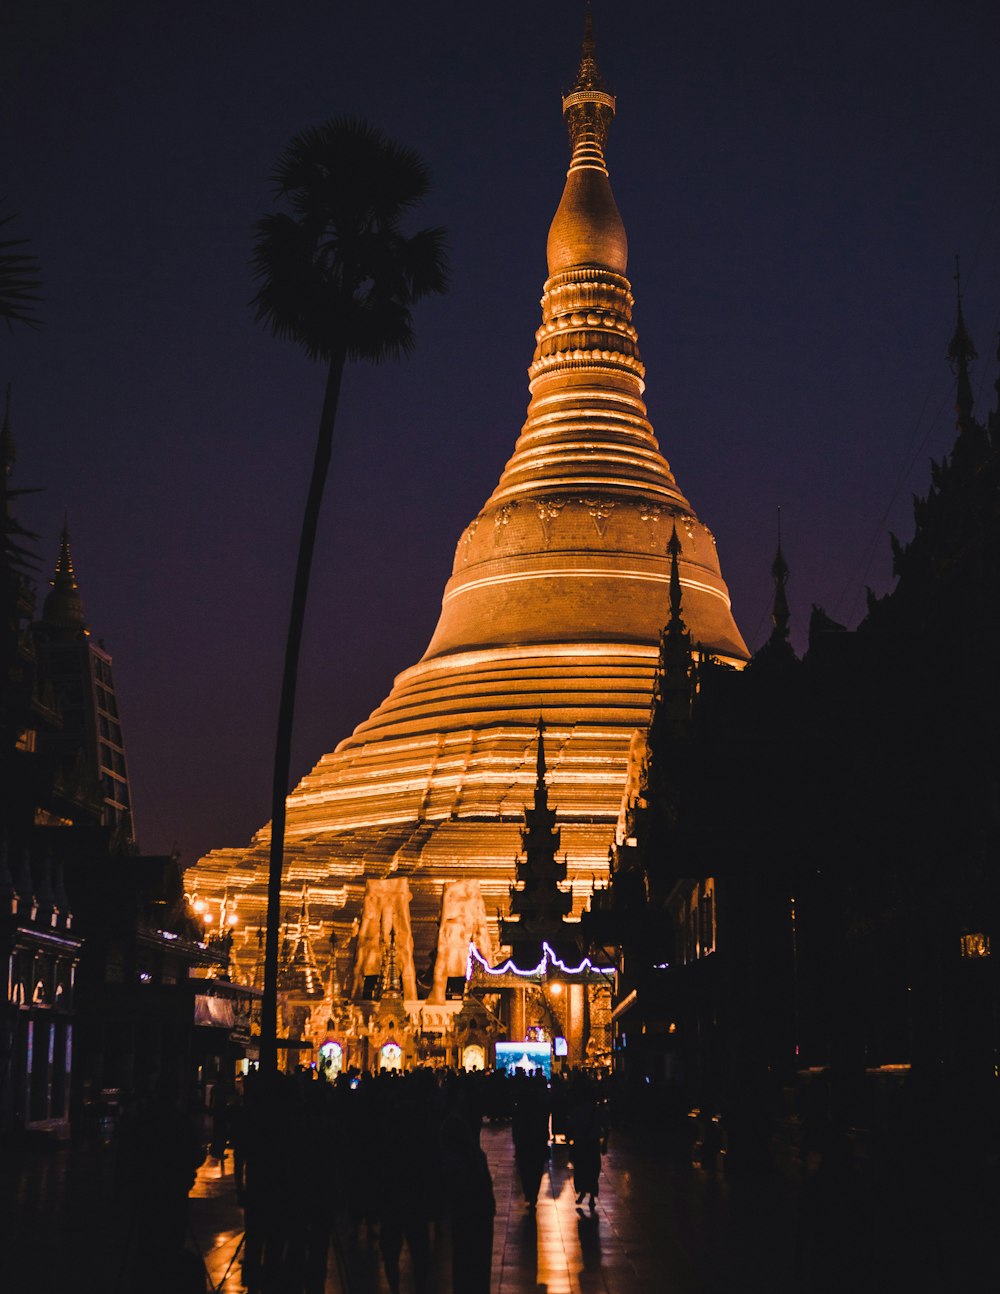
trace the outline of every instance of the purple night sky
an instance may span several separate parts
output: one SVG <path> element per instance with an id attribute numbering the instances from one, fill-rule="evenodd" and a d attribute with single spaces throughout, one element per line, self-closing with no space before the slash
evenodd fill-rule
<path id="1" fill-rule="evenodd" d="M 142 847 L 150 853 L 179 845 L 187 864 L 209 847 L 242 844 L 268 817 L 269 768 L 291 574 L 324 374 L 252 321 L 249 260 L 253 222 L 272 207 L 269 171 L 291 134 L 336 114 L 359 113 L 423 154 L 436 182 L 417 223 L 448 226 L 453 289 L 417 309 L 418 350 L 404 365 L 348 370 L 307 622 L 293 769 L 298 778 L 384 698 L 394 673 L 417 660 L 431 635 L 458 536 L 492 490 L 523 421 L 548 226 L 561 192 L 568 156 L 558 97 L 575 75 L 584 6 L 577 0 L 498 5 L 277 3 L 36 0 L 7 10 L 0 39 L 0 191 L 43 266 L 45 329 L 0 337 L 0 382 L 12 382 L 18 485 L 44 487 L 19 513 L 37 533 L 47 575 L 66 510 L 89 624 L 113 653 Z M 982 356 L 973 374 L 980 412 L 992 403 L 1000 291 L 998 183 L 1000 12 L 994 0 L 715 3 L 596 5 L 597 55 L 619 108 L 608 151 L 613 186 L 627 229 L 650 416 L 681 487 L 715 533 L 737 620 L 752 648 L 766 636 L 777 507 L 781 504 L 795 642 L 801 648 L 812 601 L 851 626 L 863 615 L 865 584 L 889 588 L 888 529 L 910 536 L 910 499 L 952 440 L 951 376 L 943 357 L 954 319 L 952 255 L 962 252 L 967 321 Z"/>

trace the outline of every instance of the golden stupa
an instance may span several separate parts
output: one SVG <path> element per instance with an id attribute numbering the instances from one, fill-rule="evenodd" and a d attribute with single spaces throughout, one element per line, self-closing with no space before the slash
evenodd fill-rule
<path id="1" fill-rule="evenodd" d="M 669 574 L 666 546 L 675 525 L 682 547 L 680 566 L 685 621 L 704 650 L 739 667 L 749 655 L 733 617 L 712 534 L 692 510 L 660 450 L 643 403 L 644 371 L 632 318 L 626 233 L 609 184 L 604 147 L 616 100 L 601 85 L 589 23 L 576 85 L 562 101 L 572 152 L 565 188 L 547 237 L 548 273 L 529 377 L 528 416 L 496 489 L 460 537 L 436 630 L 422 659 L 399 675 L 384 702 L 305 777 L 288 798 L 284 908 L 295 909 L 306 885 L 316 931 L 333 932 L 342 951 L 357 935 L 367 883 L 389 878 L 409 883 L 392 889 L 408 896 L 417 976 L 435 945 L 446 881 L 478 881 L 495 945 L 498 913 L 507 911 L 523 812 L 533 793 L 537 720 L 544 713 L 550 802 L 556 809 L 578 913 L 594 879 L 603 879 L 628 772 L 630 741 L 647 726 L 660 631 L 667 615 Z M 252 959 L 265 906 L 269 828 L 264 827 L 247 847 L 212 851 L 189 872 L 190 888 L 238 913 L 237 966 Z"/>

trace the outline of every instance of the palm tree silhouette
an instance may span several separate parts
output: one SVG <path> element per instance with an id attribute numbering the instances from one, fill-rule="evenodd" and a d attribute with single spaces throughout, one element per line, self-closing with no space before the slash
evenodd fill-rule
<path id="1" fill-rule="evenodd" d="M 274 1070 L 277 1057 L 277 971 L 286 806 L 299 654 L 313 552 L 345 362 L 357 358 L 377 363 L 409 353 L 415 344 L 410 307 L 423 296 L 444 291 L 447 277 L 443 230 L 432 227 L 407 236 L 400 229 L 403 216 L 429 189 L 429 173 L 420 158 L 359 119 L 343 117 L 295 136 L 280 159 L 273 177 L 291 212 L 267 215 L 257 225 L 253 265 L 260 287 L 253 301 L 257 319 L 268 324 L 275 335 L 297 341 L 311 358 L 328 363 L 327 381 L 297 559 L 281 689 L 274 764 L 260 1062 L 262 1070 Z"/>

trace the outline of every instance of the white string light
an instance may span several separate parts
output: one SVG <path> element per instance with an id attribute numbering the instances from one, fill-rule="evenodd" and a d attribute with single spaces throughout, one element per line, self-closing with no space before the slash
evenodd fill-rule
<path id="1" fill-rule="evenodd" d="M 543 952 L 542 958 L 536 967 L 529 969 L 518 968 L 512 958 L 508 958 L 502 965 L 492 968 L 472 942 L 470 942 L 466 974 L 466 981 L 470 980 L 474 972 L 474 961 L 478 963 L 480 968 L 486 973 L 493 976 L 499 976 L 510 974 L 525 978 L 545 975 L 550 965 L 563 974 L 573 976 L 589 971 L 602 975 L 614 974 L 614 967 L 603 967 L 595 966 L 589 957 L 585 957 L 577 967 L 570 967 L 558 957 L 549 944 L 543 940 L 542 946 Z"/>

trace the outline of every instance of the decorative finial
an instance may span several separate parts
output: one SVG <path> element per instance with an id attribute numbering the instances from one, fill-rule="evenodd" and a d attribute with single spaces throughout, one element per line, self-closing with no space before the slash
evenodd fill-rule
<path id="1" fill-rule="evenodd" d="M 606 174 L 603 152 L 609 124 L 615 114 L 615 98 L 606 92 L 596 59 L 592 12 L 589 3 L 586 10 L 581 60 L 573 90 L 561 100 L 573 154 L 570 171 L 581 168 L 598 169 Z"/>
<path id="2" fill-rule="evenodd" d="M 596 44 L 594 36 L 592 6 L 588 0 L 585 12 L 585 22 L 581 61 L 574 90 L 603 90 L 602 80 L 595 56 Z"/>
<path id="3" fill-rule="evenodd" d="M 962 426 L 970 422 L 972 417 L 973 397 L 969 372 L 969 366 L 977 357 L 976 349 L 966 327 L 963 314 L 960 263 L 960 257 L 956 254 L 954 279 L 956 283 L 957 313 L 955 330 L 948 348 L 947 355 L 956 376 L 956 405 L 958 424 Z"/>

